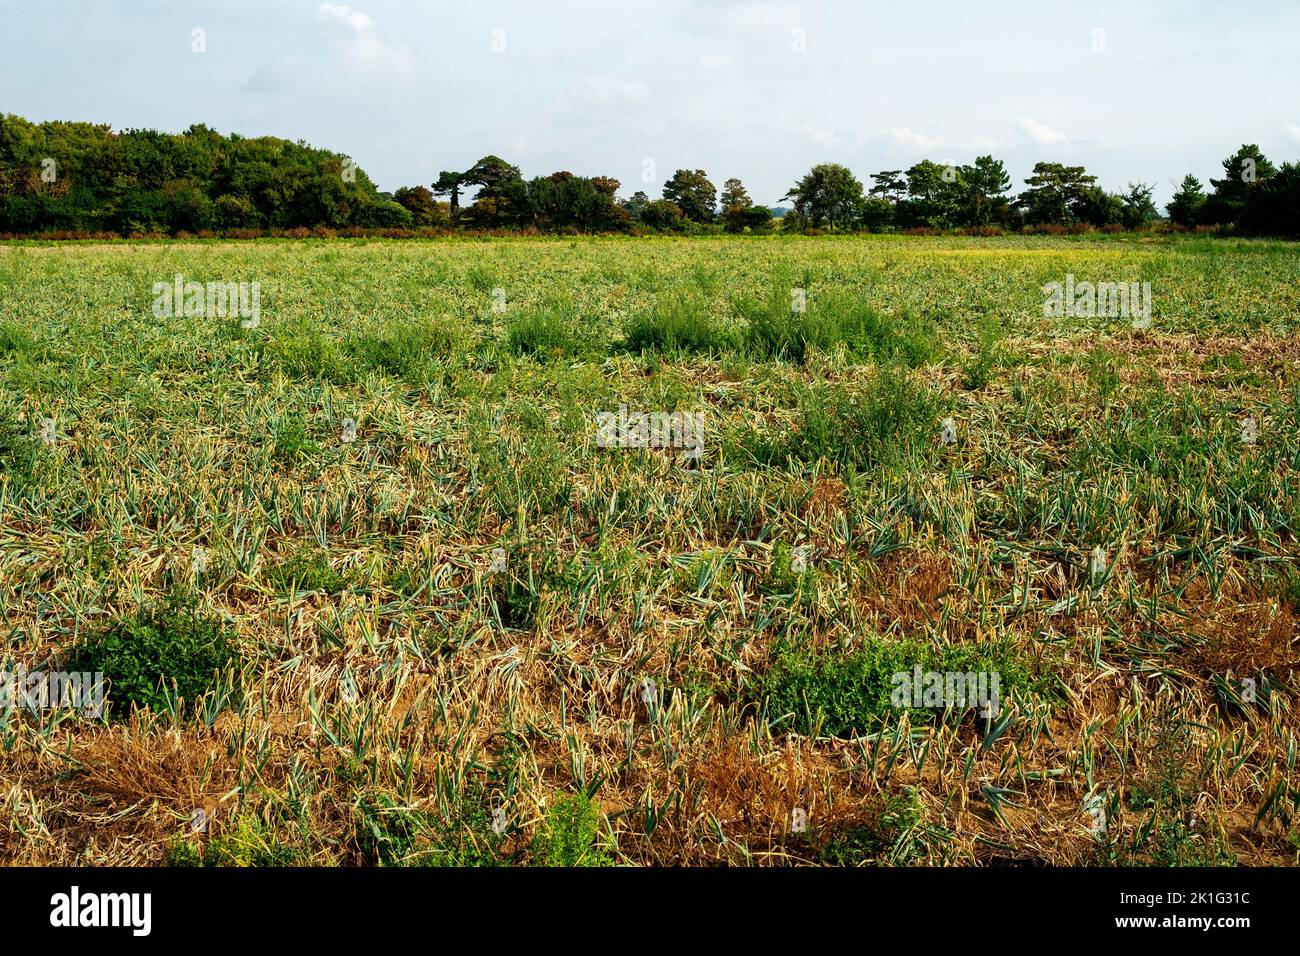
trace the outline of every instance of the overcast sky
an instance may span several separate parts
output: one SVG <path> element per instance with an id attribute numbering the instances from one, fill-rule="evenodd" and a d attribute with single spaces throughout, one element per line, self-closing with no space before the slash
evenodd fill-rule
<path id="1" fill-rule="evenodd" d="M 1300 158 L 1300 1 L 1146 2 L 851 0 L 792 3 L 757 0 L 362 0 L 346 4 L 291 0 L 0 0 L 0 110 L 36 120 L 82 120 L 176 132 L 200 121 L 221 131 L 299 139 L 349 155 L 385 189 L 431 182 L 441 169 L 463 169 L 488 152 L 503 156 L 531 176 L 562 170 L 621 179 L 624 197 L 640 188 L 655 196 L 675 167 L 704 168 L 716 184 L 739 176 L 757 201 L 776 204 L 794 180 L 817 161 L 843 162 L 866 182 L 870 173 L 919 161 L 966 162 L 985 152 L 1007 160 L 1017 191 L 1036 160 L 1083 164 L 1114 191 L 1132 179 L 1153 183 L 1162 203 L 1183 174 L 1219 175 L 1219 162 L 1243 142 L 1257 142 L 1274 162 Z"/>

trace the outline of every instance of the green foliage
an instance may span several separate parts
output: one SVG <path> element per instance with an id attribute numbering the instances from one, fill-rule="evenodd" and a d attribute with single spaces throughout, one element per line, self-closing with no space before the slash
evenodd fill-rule
<path id="1" fill-rule="evenodd" d="M 359 849 L 369 863 L 383 866 L 463 867 L 496 867 L 506 863 L 499 854 L 503 837 L 492 831 L 486 793 L 480 786 L 471 786 L 446 814 L 405 806 L 387 795 L 363 796 L 355 808 L 355 839 Z"/>
<path id="2" fill-rule="evenodd" d="M 532 843 L 532 860 L 537 865 L 549 867 L 600 867 L 613 865 L 613 859 L 598 846 L 601 814 L 598 807 L 591 798 L 584 794 L 560 798 L 548 811 Z"/>
<path id="3" fill-rule="evenodd" d="M 1048 224 L 1067 225 L 1086 218 L 1085 207 L 1089 200 L 1089 190 L 1096 184 L 1096 177 L 1087 174 L 1083 166 L 1068 166 L 1058 163 L 1040 162 L 1035 164 L 1032 175 L 1025 181 L 1028 188 L 1018 197 L 1016 203 L 1024 212 L 1027 221 L 1033 224 Z"/>
<path id="4" fill-rule="evenodd" d="M 899 225 L 935 228 L 952 228 L 960 223 L 966 201 L 967 186 L 962 177 L 962 171 L 956 167 L 942 165 L 929 160 L 923 160 L 907 170 L 907 200 L 899 205 L 898 214 Z"/>
<path id="5" fill-rule="evenodd" d="M 923 821 L 923 807 L 916 792 L 903 795 L 886 793 L 878 820 L 835 832 L 819 851 L 818 860 L 825 865 L 843 867 L 856 867 L 875 864 L 906 865 L 909 861 L 911 846 L 908 838 Z"/>
<path id="6" fill-rule="evenodd" d="M 1202 211 L 1207 199 L 1200 181 L 1189 173 L 1183 180 L 1166 208 L 1170 218 L 1174 223 L 1189 228 L 1199 224 L 1202 218 Z"/>
<path id="7" fill-rule="evenodd" d="M 768 207 L 755 204 L 739 179 L 732 178 L 726 181 L 720 198 L 721 214 L 724 230 L 729 233 L 741 233 L 747 230 L 756 233 L 764 233 L 770 231 L 772 224 L 772 212 Z"/>
<path id="8" fill-rule="evenodd" d="M 641 207 L 640 218 L 642 224 L 652 229 L 667 231 L 677 231 L 683 228 L 686 222 L 686 217 L 680 206 L 666 199 L 648 201 Z"/>
<path id="9" fill-rule="evenodd" d="M 170 839 L 167 845 L 165 859 L 165 865 L 172 867 L 200 867 L 204 865 L 204 857 L 203 848 L 200 843 L 177 836 Z"/>
<path id="10" fill-rule="evenodd" d="M 165 864 L 172 867 L 285 867 L 310 865 L 310 860 L 303 851 L 280 841 L 271 829 L 250 812 L 239 816 L 230 830 L 212 838 L 204 844 L 198 840 L 175 837 L 168 843 Z"/>
<path id="11" fill-rule="evenodd" d="M 296 464 L 320 454 L 322 450 L 320 444 L 310 437 L 307 424 L 302 415 L 297 412 L 290 412 L 280 417 L 272 423 L 272 450 L 276 459 L 286 464 Z"/>
<path id="12" fill-rule="evenodd" d="M 266 574 L 268 582 L 280 592 L 322 592 L 328 594 L 338 594 L 350 585 L 350 576 L 335 569 L 330 565 L 327 552 L 314 549 L 304 549 L 295 552 L 282 562 L 270 568 Z"/>
<path id="13" fill-rule="evenodd" d="M 1238 223 L 1239 229 L 1243 232 L 1259 235 L 1268 235 L 1296 239 L 1300 238 L 1300 163 L 1283 163 L 1275 175 L 1258 182 L 1247 192 L 1245 202 Z"/>
<path id="14" fill-rule="evenodd" d="M 752 205 L 752 201 L 747 191 L 740 180 L 736 178 L 730 178 L 725 183 L 719 199 L 725 231 L 734 233 L 744 231 L 743 213 Z"/>
<path id="15" fill-rule="evenodd" d="M 637 313 L 628 321 L 624 331 L 627 349 L 635 352 L 688 353 L 720 354 L 736 345 L 736 334 L 709 311 L 703 302 L 686 298 L 666 302 L 660 301 L 649 310 Z"/>
<path id="16" fill-rule="evenodd" d="M 0 358 L 15 357 L 23 355 L 33 349 L 35 345 L 35 340 L 28 329 L 13 321 L 0 321 Z"/>
<path id="17" fill-rule="evenodd" d="M 823 459 L 849 468 L 864 469 L 884 464 L 909 461 L 932 444 L 938 425 L 938 399 L 924 383 L 902 370 L 889 366 L 879 367 L 866 388 L 854 389 L 842 384 L 804 384 L 794 390 L 800 415 L 794 425 L 777 433 L 753 431 L 742 433 L 737 450 L 767 465 L 791 459 L 811 464 Z"/>
<path id="18" fill-rule="evenodd" d="M 511 313 L 506 322 L 506 337 L 508 349 L 517 354 L 528 354 L 543 358 L 566 358 L 579 354 L 589 347 L 571 311 L 561 307 L 552 305 L 525 309 Z"/>
<path id="19" fill-rule="evenodd" d="M 588 420 L 570 400 L 556 416 L 537 402 L 514 403 L 507 407 L 485 404 L 474 407 L 467 419 L 469 423 L 468 463 L 471 479 L 479 489 L 483 502 L 494 506 L 502 518 L 516 519 L 522 514 L 545 515 L 568 510 L 571 487 L 571 473 L 579 432 L 588 429 Z"/>
<path id="20" fill-rule="evenodd" d="M 1237 412 L 1219 402 L 1190 390 L 1171 394 L 1160 388 L 1133 395 L 1123 406 L 1112 406 L 1086 422 L 1083 434 L 1068 458 L 1071 480 L 1093 482 L 1117 473 L 1127 475 L 1132 506 L 1158 517 L 1160 533 L 1233 535 L 1262 523 L 1280 533 L 1300 522 L 1294 506 L 1295 482 L 1282 464 L 1300 453 L 1296 438 L 1300 415 L 1300 396 L 1292 394 L 1290 401 L 1276 406 L 1271 440 L 1253 453 L 1244 455 Z"/>
<path id="21" fill-rule="evenodd" d="M 361 363 L 394 376 L 418 387 L 423 386 L 435 379 L 441 366 L 466 350 L 471 334 L 462 323 L 451 317 L 387 324 L 365 334 L 349 344 L 348 351 Z"/>
<path id="22" fill-rule="evenodd" d="M 516 544 L 506 548 L 506 571 L 493 574 L 487 597 L 493 618 L 506 630 L 530 630 L 534 625 L 545 589 L 564 591 L 570 583 L 571 570 L 554 551 Z"/>
<path id="23" fill-rule="evenodd" d="M 616 204 L 614 193 L 618 185 L 617 181 L 603 177 L 592 178 L 582 177 L 565 171 L 533 179 L 528 186 L 528 197 L 533 223 L 538 229 L 590 232 L 607 232 L 623 228 L 630 216 Z"/>
<path id="24" fill-rule="evenodd" d="M 1123 224 L 1126 229 L 1137 230 L 1159 216 L 1153 198 L 1154 186 L 1141 183 L 1129 183 L 1126 191 L 1122 197 L 1123 207 L 1121 215 Z"/>
<path id="25" fill-rule="evenodd" d="M 265 338 L 258 341 L 253 349 L 268 369 L 278 369 L 290 375 L 319 379 L 340 384 L 354 382 L 363 374 L 356 357 L 336 339 L 324 333 L 318 325 L 299 321 L 292 321 L 276 325 Z"/>
<path id="26" fill-rule="evenodd" d="M 199 123 L 176 135 L 140 128 L 115 133 L 108 125 L 54 121 L 33 123 L 14 115 L 0 115 L 0 233 L 111 231 L 129 233 L 330 229 L 533 229 L 567 232 L 623 231 L 634 219 L 651 230 L 676 231 L 714 222 L 718 195 L 705 170 L 676 169 L 657 201 L 639 194 L 621 207 L 616 198 L 619 181 L 606 176 L 583 177 L 564 170 L 526 180 L 518 167 L 495 155 L 484 156 L 464 171 L 442 171 L 435 182 L 381 193 L 369 177 L 344 155 L 275 137 L 224 136 Z M 1140 228 L 1155 216 L 1149 188 L 1138 183 L 1121 196 L 1104 193 L 1082 167 L 1038 162 L 1013 208 L 1005 196 L 1011 180 L 1002 161 L 982 155 L 971 164 L 944 166 L 927 159 L 908 169 L 878 172 L 869 200 L 860 181 L 843 164 L 816 164 L 787 193 L 794 205 L 782 231 L 1016 226 L 1021 210 L 1030 225 L 1067 226 L 1082 223 Z M 1213 180 L 1209 198 L 1181 190 L 1168 209 L 1179 224 L 1235 224 L 1247 232 L 1295 236 L 1295 173 L 1270 189 L 1263 187 L 1279 170 L 1251 143 L 1223 161 L 1224 179 Z M 772 227 L 771 210 L 751 201 L 737 179 L 725 184 L 720 208 L 726 232 L 766 232 Z M 58 157 L 57 178 L 47 181 L 42 175 L 44 158 Z M 478 189 L 471 207 L 461 209 L 462 191 Z"/>
<path id="27" fill-rule="evenodd" d="M 997 369 L 1003 364 L 1004 358 L 1002 343 L 1004 334 L 999 322 L 986 317 L 980 321 L 977 327 L 977 335 L 974 354 L 963 364 L 963 385 L 966 389 L 974 391 L 982 389 L 988 385 Z"/>
<path id="28" fill-rule="evenodd" d="M 382 197 L 376 201 L 362 203 L 352 217 L 352 224 L 362 227 L 396 229 L 410 229 L 414 224 L 413 214 L 403 205 L 393 200 Z"/>
<path id="29" fill-rule="evenodd" d="M 895 707 L 891 699 L 895 688 L 894 675 L 901 672 L 911 676 L 916 665 L 923 671 L 998 673 L 1001 698 L 1005 700 L 1014 688 L 1029 690 L 1039 686 L 1025 666 L 1015 656 L 1008 643 L 965 644 L 936 646 L 915 640 L 866 637 L 859 648 L 847 654 L 792 649 L 778 657 L 770 669 L 754 682 L 752 699 L 765 704 L 768 721 L 774 729 L 789 729 L 805 734 L 817 733 L 843 738 L 869 733 L 897 720 L 906 709 L 914 724 L 932 722 L 944 714 L 938 708 Z"/>
<path id="30" fill-rule="evenodd" d="M 1003 162 L 995 159 L 990 155 L 976 157 L 974 164 L 959 167 L 959 179 L 962 189 L 960 204 L 961 224 L 975 227 L 1007 222 L 1010 212 L 1010 204 L 1004 194 L 1011 188 L 1011 179 Z"/>
<path id="31" fill-rule="evenodd" d="M 1198 726 L 1197 722 L 1186 719 L 1174 708 L 1155 715 L 1152 737 L 1149 742 L 1149 762 L 1142 766 L 1127 793 L 1129 811 L 1141 817 L 1137 827 L 1128 830 L 1123 842 L 1103 845 L 1099 849 L 1105 861 L 1113 864 L 1169 867 L 1233 865 L 1236 861 L 1216 827 L 1192 825 L 1204 780 L 1205 770 L 1193 738 Z"/>
<path id="32" fill-rule="evenodd" d="M 770 233 L 773 227 L 773 213 L 769 207 L 757 204 L 751 204 L 740 213 L 740 223 L 753 234 L 763 234 Z"/>
<path id="33" fill-rule="evenodd" d="M 1222 161 L 1223 179 L 1210 179 L 1213 191 L 1208 197 L 1202 213 L 1204 221 L 1211 224 L 1231 224 L 1237 222 L 1246 210 L 1252 194 L 1261 188 L 1265 182 L 1276 174 L 1277 169 L 1256 144 L 1243 144 L 1236 152 Z"/>
<path id="34" fill-rule="evenodd" d="M 128 704 L 156 711 L 166 710 L 169 699 L 182 698 L 189 707 L 214 686 L 215 677 L 240 663 L 232 635 L 217 618 L 199 609 L 194 594 L 176 589 L 163 600 L 142 607 L 134 615 L 120 619 L 75 646 L 64 669 L 77 672 L 102 672 L 109 684 L 108 701 L 117 707 L 119 716 L 126 716 Z"/>
<path id="35" fill-rule="evenodd" d="M 804 309 L 800 312 L 790 289 L 777 290 L 765 300 L 743 300 L 737 304 L 737 312 L 747 320 L 746 341 L 755 358 L 804 361 L 812 348 L 826 353 L 842 345 L 850 357 L 860 359 L 872 358 L 917 367 L 937 357 L 940 351 L 933 325 L 908 314 L 894 317 L 883 314 L 859 299 L 840 293 L 812 294 L 805 289 Z"/>
<path id="36" fill-rule="evenodd" d="M 663 199 L 676 205 L 687 219 L 700 223 L 710 222 L 714 218 L 717 192 L 704 170 L 691 170 L 678 169 L 665 184 L 663 191 Z"/>
<path id="37" fill-rule="evenodd" d="M 33 478 L 40 450 L 39 441 L 19 417 L 19 404 L 7 396 L 0 395 L 0 487 L 8 484 L 11 494 L 23 489 Z"/>
<path id="38" fill-rule="evenodd" d="M 447 205 L 436 201 L 430 189 L 424 186 L 399 187 L 393 194 L 394 201 L 402 205 L 411 215 L 413 225 L 417 227 L 446 227 L 451 223 Z"/>
<path id="39" fill-rule="evenodd" d="M 782 542 L 774 546 L 766 575 L 758 582 L 758 592 L 771 600 L 782 602 L 792 608 L 797 608 L 808 613 L 815 613 L 817 593 L 816 575 L 812 568 L 806 565 L 801 569 L 796 569 L 794 549 L 789 544 Z"/>
<path id="40" fill-rule="evenodd" d="M 14 115 L 0 116 L 0 186 L 0 227 L 0 232 L 27 232 L 53 229 L 131 232 L 196 232 L 204 229 L 376 225 L 409 222 L 409 212 L 381 196 L 365 172 L 352 165 L 345 177 L 345 156 L 275 137 L 223 136 L 201 124 L 175 135 L 149 130 L 129 130 L 119 133 L 101 125 L 52 121 L 34 124 Z M 43 157 L 58 157 L 57 178 L 48 183 L 39 176 Z"/>
<path id="41" fill-rule="evenodd" d="M 862 183 L 843 164 L 825 163 L 815 166 L 792 187 L 785 197 L 793 201 L 795 211 L 815 229 L 824 225 L 832 229 L 851 228 L 858 216 L 864 197 Z"/>

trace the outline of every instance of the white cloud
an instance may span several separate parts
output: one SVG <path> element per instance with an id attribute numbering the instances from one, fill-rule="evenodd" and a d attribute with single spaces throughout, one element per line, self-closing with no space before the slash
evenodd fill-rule
<path id="1" fill-rule="evenodd" d="M 716 69 L 724 67 L 730 64 L 730 55 L 723 53 L 710 53 L 699 55 L 698 60 L 699 64 L 708 69 Z"/>
<path id="2" fill-rule="evenodd" d="M 357 32 L 365 31 L 373 26 L 373 22 L 368 15 L 344 5 L 338 5 L 330 3 L 322 3 L 319 9 L 319 17 L 323 22 L 335 21 L 347 26 Z"/>
<path id="3" fill-rule="evenodd" d="M 1293 123 L 1284 123 L 1283 125 L 1288 134 L 1293 141 L 1300 142 L 1300 125 Z"/>
<path id="4" fill-rule="evenodd" d="M 804 125 L 794 131 L 805 136 L 823 147 L 829 148 L 837 146 L 839 142 L 834 130 Z"/>
<path id="5" fill-rule="evenodd" d="M 933 149 L 943 144 L 942 138 L 929 136 L 914 131 L 909 128 L 892 128 L 889 133 L 896 145 L 907 149 L 923 151 Z"/>
<path id="6" fill-rule="evenodd" d="M 345 60 L 360 71 L 389 71 L 405 74 L 410 74 L 410 61 L 405 51 L 385 44 L 375 34 L 373 21 L 367 14 L 342 4 L 322 3 L 319 8 L 318 18 L 327 27 L 344 35 L 343 55 Z"/>
<path id="7" fill-rule="evenodd" d="M 1027 117 L 1021 117 L 1018 122 L 1018 127 L 1036 143 L 1044 145 L 1051 145 L 1064 143 L 1067 137 L 1062 133 Z"/>

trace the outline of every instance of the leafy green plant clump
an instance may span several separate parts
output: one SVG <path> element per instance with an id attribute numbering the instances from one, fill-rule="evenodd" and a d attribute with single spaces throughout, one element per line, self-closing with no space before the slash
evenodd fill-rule
<path id="1" fill-rule="evenodd" d="M 294 553 L 267 572 L 268 581 L 279 591 L 318 592 L 336 594 L 346 589 L 351 581 L 349 575 L 332 567 L 325 551 L 303 550 Z"/>
<path id="2" fill-rule="evenodd" d="M 1004 701 L 1013 687 L 1039 691 L 1040 686 L 1023 663 L 1015 658 L 1010 648 L 1003 645 L 944 645 L 941 649 L 920 641 L 867 638 L 860 648 L 846 655 L 803 650 L 786 652 L 755 684 L 754 699 L 765 702 L 772 727 L 844 738 L 871 732 L 909 712 L 913 723 L 932 722 L 943 714 L 942 707 L 912 707 L 910 690 L 904 695 L 909 701 L 904 707 L 895 706 L 896 674 L 907 674 L 910 681 L 917 671 L 990 675 L 985 686 L 992 690 L 992 675 L 997 674 L 997 696 Z"/>
<path id="3" fill-rule="evenodd" d="M 916 794 L 912 792 L 906 795 L 887 794 L 883 799 L 879 817 L 873 821 L 834 832 L 821 848 L 818 855 L 819 862 L 831 866 L 861 866 L 887 862 L 904 865 L 912 854 L 913 847 L 910 838 L 915 830 L 923 821 L 923 808 Z"/>
<path id="4" fill-rule="evenodd" d="M 174 867 L 277 867 L 309 865 L 310 861 L 302 850 L 281 842 L 270 828 L 253 815 L 247 813 L 240 816 L 230 830 L 209 840 L 206 844 L 178 837 L 172 839 L 167 845 L 166 865 Z"/>
<path id="5" fill-rule="evenodd" d="M 614 861 L 605 851 L 597 846 L 600 830 L 600 810 L 589 796 L 581 794 L 559 799 L 549 810 L 532 844 L 532 858 L 536 865 L 551 867 L 597 867 L 613 865 Z"/>
<path id="6" fill-rule="evenodd" d="M 65 669 L 77 672 L 102 672 L 109 686 L 108 699 L 124 717 L 131 706 L 157 711 L 167 710 L 169 701 L 181 698 L 190 706 L 213 686 L 216 675 L 239 663 L 239 655 L 230 633 L 218 619 L 197 608 L 194 596 L 177 590 L 163 601 L 141 608 L 135 615 L 117 620 L 101 632 L 75 646 Z"/>
<path id="7" fill-rule="evenodd" d="M 291 412 L 273 424 L 273 449 L 275 457 L 283 463 L 297 463 L 320 454 L 321 446 L 310 435 L 306 421 L 296 412 Z"/>

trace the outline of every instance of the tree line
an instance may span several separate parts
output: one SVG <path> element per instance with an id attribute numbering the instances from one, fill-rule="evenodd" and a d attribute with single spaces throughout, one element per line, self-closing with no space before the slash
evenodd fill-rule
<path id="1" fill-rule="evenodd" d="M 485 156 L 463 171 L 442 171 L 434 182 L 383 192 L 345 155 L 273 137 L 224 136 L 201 124 L 175 135 L 149 130 L 112 131 L 107 125 L 63 122 L 33 123 L 15 115 L 0 116 L 0 234 L 255 234 L 311 229 L 434 233 L 460 230 L 581 233 L 628 232 L 730 233 L 811 232 L 1066 229 L 1139 230 L 1161 219 L 1150 184 L 1132 183 L 1121 193 L 1106 192 L 1082 166 L 1038 162 L 1017 195 L 1003 161 L 986 155 L 959 166 L 923 160 L 908 168 L 871 173 L 869 188 L 845 165 L 827 163 L 814 166 L 783 197 L 791 206 L 779 220 L 768 206 L 754 202 L 739 178 L 725 179 L 720 192 L 704 170 L 676 169 L 655 199 L 641 189 L 622 199 L 618 179 L 561 172 L 525 179 L 519 168 L 496 156 Z M 1223 161 L 1223 179 L 1210 179 L 1208 189 L 1188 174 L 1166 209 L 1169 221 L 1183 228 L 1214 227 L 1250 234 L 1300 236 L 1300 167 L 1290 162 L 1277 167 L 1254 145 L 1245 145 Z"/>
<path id="2" fill-rule="evenodd" d="M 1025 228 L 1137 230 L 1161 220 L 1150 183 L 1131 183 L 1120 193 L 1106 192 L 1082 166 L 1037 162 L 1019 195 L 1011 195 L 1012 181 L 1002 161 L 983 155 L 968 165 L 944 165 L 925 159 L 906 170 L 884 170 L 871 175 L 868 190 L 848 168 L 838 164 L 820 164 L 799 180 L 787 195 L 794 207 L 783 223 L 784 228 L 881 231 L 900 230 L 1013 230 Z M 1242 233 L 1300 237 L 1300 164 L 1286 163 L 1276 168 L 1254 144 L 1245 145 L 1222 161 L 1223 179 L 1211 179 L 1209 192 L 1189 173 L 1166 208 L 1169 221 L 1182 228 L 1217 227 Z"/>

